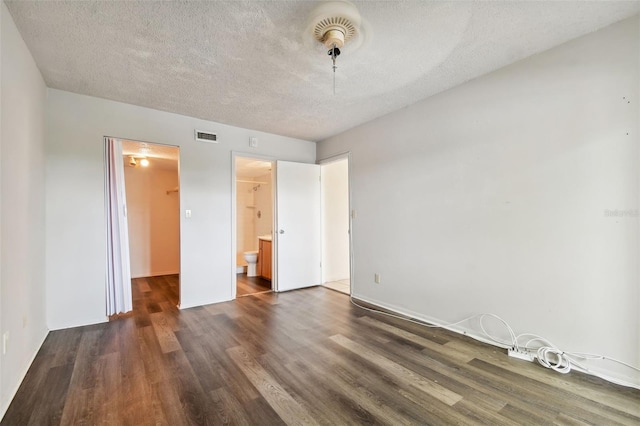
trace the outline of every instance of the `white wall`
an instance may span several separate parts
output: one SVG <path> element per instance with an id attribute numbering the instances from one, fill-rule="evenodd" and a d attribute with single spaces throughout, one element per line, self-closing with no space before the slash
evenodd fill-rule
<path id="1" fill-rule="evenodd" d="M 244 252 L 249 251 L 257 251 L 259 247 L 258 236 L 269 234 L 272 232 L 273 215 L 273 206 L 271 186 L 271 174 L 267 174 L 254 178 L 243 177 L 241 182 L 236 182 L 236 228 L 237 232 L 236 237 L 237 243 L 236 248 L 237 260 L 237 264 L 245 266 L 248 265 L 243 256 Z"/>
<path id="2" fill-rule="evenodd" d="M 315 162 L 315 143 L 220 124 L 116 102 L 49 89 L 48 94 L 48 130 L 46 172 L 47 206 L 46 225 L 47 257 L 46 261 L 47 319 L 50 329 L 56 329 L 104 321 L 105 245 L 103 135 L 128 139 L 180 146 L 181 264 L 181 307 L 187 307 L 233 299 L 231 278 L 235 273 L 232 260 L 231 193 L 231 151 L 303 162 Z M 219 145 L 193 141 L 194 129 L 215 131 L 218 135 Z M 251 149 L 248 145 L 250 136 L 260 137 L 260 147 Z M 184 213 L 186 209 L 192 210 L 192 217 L 186 220 Z"/>
<path id="3" fill-rule="evenodd" d="M 237 259 L 240 265 L 247 265 L 243 257 L 243 253 L 247 251 L 254 251 L 258 249 L 257 244 L 258 244 L 254 218 L 256 210 L 255 207 L 255 198 L 253 188 L 255 184 L 247 182 L 236 182 L 236 213 L 237 219 L 236 224 L 237 232 L 236 237 L 237 243 L 236 247 Z"/>
<path id="4" fill-rule="evenodd" d="M 127 216 L 129 235 L 130 258 L 131 274 L 132 278 L 174 274 L 179 273 L 180 267 L 180 238 L 179 234 L 180 218 L 179 193 L 166 191 L 176 188 L 179 183 L 177 164 L 175 169 L 162 168 L 159 161 L 151 159 L 148 167 L 130 167 L 128 157 L 125 157 L 124 173 L 127 202 Z"/>
<path id="5" fill-rule="evenodd" d="M 349 209 L 348 160 L 344 158 L 321 165 L 322 240 L 322 279 L 323 283 L 340 280 L 350 279 L 349 248 Z"/>
<path id="6" fill-rule="evenodd" d="M 0 298 L 1 302 L 0 321 L 2 334 L 8 333 L 9 337 L 6 354 L 1 357 L 0 384 L 0 417 L 4 414 L 31 362 L 48 332 L 45 319 L 45 274 L 44 269 L 45 247 L 45 207 L 44 158 L 46 87 L 31 55 L 18 32 L 4 2 L 0 6 L 1 33 L 0 38 L 1 88 L 0 191 L 0 232 L 2 236 L 0 248 Z"/>
<path id="7" fill-rule="evenodd" d="M 502 316 L 518 332 L 533 332 L 546 337 L 566 350 L 600 353 L 640 366 L 638 178 L 639 162 L 639 21 L 636 17 L 552 49 L 317 144 L 319 160 L 346 151 L 351 151 L 352 202 L 358 216 L 353 223 L 355 296 L 406 313 L 441 322 L 456 321 L 474 314 L 489 312 Z M 622 217 L 606 217 L 605 210 L 631 211 Z M 625 370 L 625 378 L 640 385 L 640 377 Z M 478 334 L 476 322 L 459 327 Z M 375 272 L 381 273 L 382 284 L 372 283 Z"/>
<path id="8" fill-rule="evenodd" d="M 259 236 L 272 234 L 273 226 L 273 195 L 271 181 L 272 181 L 272 177 L 270 173 L 258 177 L 254 180 L 261 183 L 255 192 L 254 196 L 256 211 L 254 216 L 255 220 L 255 225 L 256 235 Z M 255 243 L 257 248 L 258 244 L 257 239 Z M 258 217 L 258 212 L 260 212 L 260 217 Z"/>

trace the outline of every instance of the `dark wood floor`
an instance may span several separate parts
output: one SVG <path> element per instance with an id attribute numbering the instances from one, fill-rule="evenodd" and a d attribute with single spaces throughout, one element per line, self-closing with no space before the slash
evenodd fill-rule
<path id="1" fill-rule="evenodd" d="M 350 304 L 348 296 L 320 287 L 284 293 L 266 293 L 239 298 L 235 301 L 182 310 L 173 309 L 164 302 L 145 302 L 143 310 L 109 323 L 50 332 L 1 424 L 5 425 L 166 425 L 213 424 L 276 425 L 318 424 L 332 425 L 355 424 L 493 424 L 557 424 L 638 425 L 640 421 L 640 392 L 579 374 L 561 375 L 534 364 L 508 358 L 505 352 L 444 330 L 435 330 L 366 312 Z M 153 290 L 155 278 L 147 283 Z"/>
<path id="2" fill-rule="evenodd" d="M 148 314 L 156 313 L 166 311 L 177 311 L 177 307 L 179 303 L 179 274 L 162 276 L 138 278 L 132 280 L 132 294 L 133 310 L 137 317 L 148 317 Z"/>
<path id="3" fill-rule="evenodd" d="M 243 296 L 271 290 L 271 281 L 265 279 L 261 277 L 247 277 L 246 272 L 241 274 L 237 274 L 237 296 Z"/>

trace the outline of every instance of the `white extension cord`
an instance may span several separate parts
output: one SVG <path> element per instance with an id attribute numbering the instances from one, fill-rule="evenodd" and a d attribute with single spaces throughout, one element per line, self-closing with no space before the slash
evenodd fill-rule
<path id="1" fill-rule="evenodd" d="M 489 313 L 477 314 L 463 319 L 459 321 L 440 325 L 432 324 L 406 317 L 363 306 L 355 302 L 350 294 L 351 303 L 361 309 L 395 318 L 431 328 L 445 328 L 465 322 L 478 317 L 483 335 L 497 346 L 517 352 L 532 352 L 540 365 L 563 374 L 569 373 L 572 368 L 596 376 L 613 383 L 624 386 L 638 388 L 638 386 L 609 377 L 604 376 L 587 368 L 578 360 L 592 360 L 596 359 L 605 360 L 619 364 L 638 372 L 640 369 L 625 362 L 601 355 L 582 353 L 573 353 L 560 350 L 548 340 L 535 334 L 527 333 L 516 335 L 508 323 L 497 315 Z M 511 337 L 511 342 L 505 342 L 490 335 L 483 326 L 484 317 L 492 317 L 503 324 Z M 519 345 L 519 341 L 524 336 L 533 337 L 523 345 Z M 530 346 L 536 341 L 543 345 L 536 347 Z M 477 340 L 482 340 L 472 336 L 468 336 Z"/>

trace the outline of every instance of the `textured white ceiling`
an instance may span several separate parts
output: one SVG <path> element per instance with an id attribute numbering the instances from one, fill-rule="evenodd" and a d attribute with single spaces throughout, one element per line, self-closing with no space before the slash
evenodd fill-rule
<path id="1" fill-rule="evenodd" d="M 190 1 L 170 2 L 122 1 L 5 1 L 49 87 L 104 98 L 267 132 L 317 141 L 413 103 L 481 75 L 638 13 L 640 9 L 639 1 L 499 1 L 477 2 L 449 1 L 354 1 L 370 30 L 367 44 L 355 51 L 347 45 L 338 59 L 337 94 L 333 94 L 330 60 L 321 44 L 311 42 L 307 29 L 309 16 L 319 2 L 309 1 Z"/>

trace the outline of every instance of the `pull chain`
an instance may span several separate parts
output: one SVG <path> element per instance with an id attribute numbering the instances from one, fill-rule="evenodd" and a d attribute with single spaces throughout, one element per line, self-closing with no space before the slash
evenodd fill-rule
<path id="1" fill-rule="evenodd" d="M 329 48 L 328 54 L 331 58 L 332 59 L 333 79 L 333 93 L 335 96 L 336 90 L 336 78 L 335 76 L 337 67 L 336 64 L 336 59 L 340 54 L 340 49 L 336 47 L 336 46 L 335 42 L 330 50 Z"/>
<path id="2" fill-rule="evenodd" d="M 333 67 L 333 93 L 335 96 L 336 92 L 336 80 L 335 71 L 336 67 L 334 65 Z"/>

